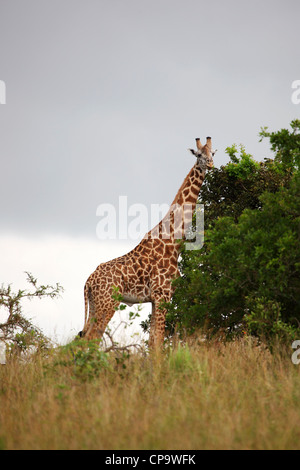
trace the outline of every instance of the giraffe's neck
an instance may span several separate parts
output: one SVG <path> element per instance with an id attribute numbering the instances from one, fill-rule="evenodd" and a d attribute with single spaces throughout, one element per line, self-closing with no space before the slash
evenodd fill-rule
<path id="1" fill-rule="evenodd" d="M 183 182 L 174 199 L 168 212 L 158 225 L 151 230 L 146 236 L 146 238 L 158 238 L 173 243 L 178 246 L 177 239 L 184 239 L 184 231 L 191 222 L 194 210 L 195 210 L 198 197 L 205 175 L 205 170 L 201 170 L 196 163 L 190 171 Z"/>
<path id="2" fill-rule="evenodd" d="M 204 180 L 206 170 L 201 170 L 196 163 L 192 168 L 186 177 L 176 195 L 171 205 L 171 207 L 176 204 L 180 206 L 191 204 L 195 208 L 200 190 Z"/>

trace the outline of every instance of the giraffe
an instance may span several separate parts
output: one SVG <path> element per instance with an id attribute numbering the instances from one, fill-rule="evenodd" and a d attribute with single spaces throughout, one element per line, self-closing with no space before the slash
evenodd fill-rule
<path id="1" fill-rule="evenodd" d="M 200 139 L 196 139 L 196 150 L 188 149 L 196 158 L 196 162 L 184 180 L 172 203 L 168 212 L 158 225 L 148 232 L 137 246 L 127 254 L 99 265 L 87 280 L 84 288 L 85 316 L 84 329 L 78 334 L 88 339 L 96 339 L 101 338 L 119 303 L 113 297 L 114 288 L 117 288 L 119 293 L 122 297 L 122 302 L 130 306 L 136 303 L 152 302 L 149 342 L 149 348 L 155 348 L 161 346 L 164 339 L 166 310 L 161 304 L 171 300 L 173 292 L 172 280 L 180 275 L 178 268 L 178 259 L 180 252 L 180 245 L 177 238 L 184 238 L 183 221 L 184 217 L 184 226 L 191 222 L 196 205 L 200 189 L 205 177 L 206 170 L 213 168 L 213 158 L 215 151 L 212 150 L 211 137 L 206 137 L 206 144 L 202 145 Z"/>

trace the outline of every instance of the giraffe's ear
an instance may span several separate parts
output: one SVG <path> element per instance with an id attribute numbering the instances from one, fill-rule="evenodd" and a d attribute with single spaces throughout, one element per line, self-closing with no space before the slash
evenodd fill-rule
<path id="1" fill-rule="evenodd" d="M 197 156 L 197 152 L 193 149 L 188 149 L 196 158 Z"/>

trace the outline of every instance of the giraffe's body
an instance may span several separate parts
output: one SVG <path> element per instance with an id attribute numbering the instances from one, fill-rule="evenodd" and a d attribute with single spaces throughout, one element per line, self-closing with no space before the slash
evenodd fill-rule
<path id="1" fill-rule="evenodd" d="M 139 244 L 130 252 L 120 257 L 99 265 L 89 277 L 85 285 L 84 293 L 85 301 L 85 325 L 81 334 L 88 339 L 101 338 L 119 303 L 112 297 L 115 286 L 122 297 L 122 301 L 129 305 L 142 302 L 152 302 L 152 308 L 149 345 L 154 346 L 160 345 L 164 339 L 165 320 L 166 310 L 160 307 L 161 302 L 170 302 L 173 293 L 172 280 L 179 275 L 178 266 L 178 259 L 180 248 L 177 240 L 184 237 L 182 219 L 183 213 L 185 225 L 190 222 L 196 205 L 199 192 L 205 176 L 206 169 L 212 168 L 213 164 L 212 160 L 211 139 L 207 138 L 207 144 L 203 147 L 197 138 L 197 151 L 190 150 L 197 157 L 197 161 L 185 179 L 174 200 L 169 211 L 159 224 L 146 235 Z"/>

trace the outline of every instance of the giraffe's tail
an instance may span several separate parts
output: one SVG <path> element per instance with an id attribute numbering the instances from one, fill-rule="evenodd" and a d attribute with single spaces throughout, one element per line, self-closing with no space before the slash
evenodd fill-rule
<path id="1" fill-rule="evenodd" d="M 85 310 L 84 325 L 83 330 L 78 333 L 79 337 L 83 337 L 86 335 L 88 326 L 88 321 L 89 317 L 93 317 L 95 314 L 95 305 L 92 293 L 91 285 L 90 287 L 88 280 L 84 287 L 84 298 Z"/>
<path id="2" fill-rule="evenodd" d="M 86 331 L 88 317 L 89 311 L 89 294 L 90 288 L 88 284 L 88 282 L 87 281 L 84 287 L 84 300 L 85 308 L 84 325 L 83 330 L 78 333 L 79 337 L 83 337 L 85 335 Z"/>
<path id="3" fill-rule="evenodd" d="M 84 300 L 85 310 L 84 327 L 85 327 L 87 323 L 89 310 L 89 291 L 90 287 L 89 286 L 87 281 L 84 287 Z"/>

